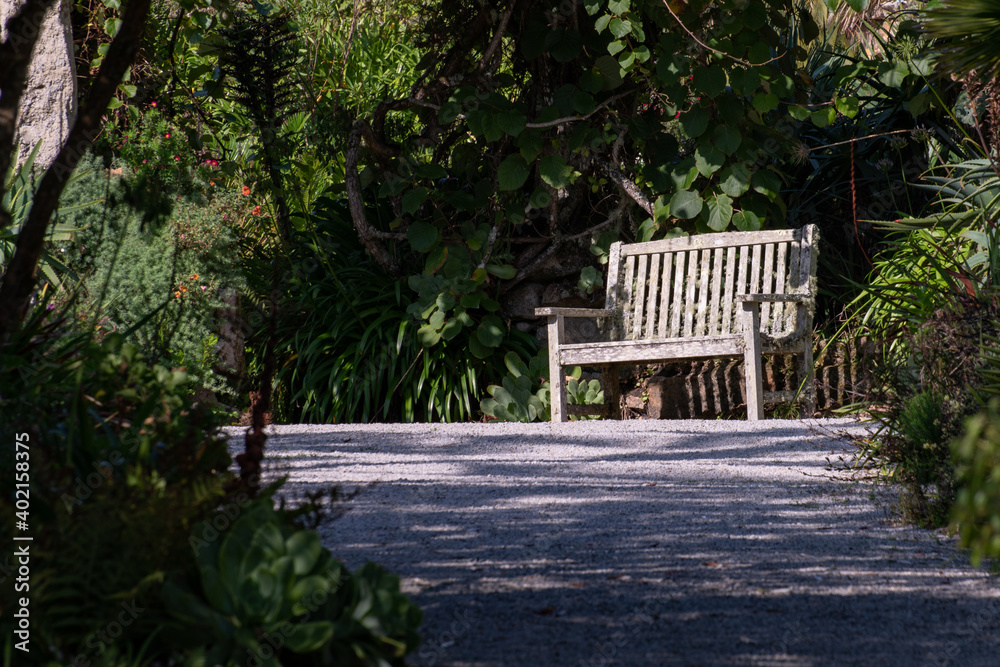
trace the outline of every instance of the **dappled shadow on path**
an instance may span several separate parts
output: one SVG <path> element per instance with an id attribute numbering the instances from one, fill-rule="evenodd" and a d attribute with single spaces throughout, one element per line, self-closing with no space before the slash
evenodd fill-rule
<path id="1" fill-rule="evenodd" d="M 351 501 L 347 515 L 324 529 L 324 542 L 352 568 L 371 559 L 398 573 L 425 614 L 424 641 L 411 664 L 430 665 L 996 665 L 1000 649 L 1000 595 L 991 581 L 956 557 L 950 542 L 934 533 L 892 526 L 871 501 L 868 487 L 831 479 L 825 459 L 842 451 L 845 443 L 820 437 L 798 422 L 775 422 L 769 430 L 735 425 L 726 432 L 709 432 L 694 422 L 666 431 L 648 425 L 629 430 L 587 425 L 501 431 L 411 427 L 374 435 L 356 427 L 330 427 L 320 434 L 293 433 L 270 438 L 270 475 L 288 474 L 292 492 L 337 482 L 346 488 L 378 481 Z"/>

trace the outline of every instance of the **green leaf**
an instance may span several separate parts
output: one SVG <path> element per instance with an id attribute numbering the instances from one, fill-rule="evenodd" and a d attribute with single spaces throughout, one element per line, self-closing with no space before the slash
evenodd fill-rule
<path id="1" fill-rule="evenodd" d="M 528 177 L 529 171 L 525 160 L 523 156 L 519 154 L 511 154 L 498 166 L 498 186 L 501 191 L 506 191 L 515 190 L 523 186 Z"/>
<path id="2" fill-rule="evenodd" d="M 488 348 L 496 348 L 502 343 L 504 335 L 504 329 L 502 321 L 496 315 L 487 315 L 480 324 L 476 331 L 476 339 L 484 346 Z"/>
<path id="3" fill-rule="evenodd" d="M 744 96 L 750 96 L 760 85 L 760 76 L 754 69 L 734 69 L 729 72 L 729 78 L 730 84 L 736 92 Z"/>
<path id="4" fill-rule="evenodd" d="M 714 98 L 723 92 L 726 86 L 727 80 L 725 71 L 719 65 L 712 65 L 710 66 L 701 66 L 695 69 L 694 74 L 693 84 L 696 90 L 709 97 Z"/>
<path id="5" fill-rule="evenodd" d="M 696 217 L 701 213 L 704 202 L 697 192 L 689 190 L 679 190 L 672 197 L 670 203 L 670 212 L 673 217 L 684 219 L 691 219 Z"/>
<path id="6" fill-rule="evenodd" d="M 715 133 L 715 145 L 726 155 L 732 155 L 739 147 L 742 142 L 742 137 L 740 131 L 734 127 L 724 125 L 717 127 Z"/>
<path id="7" fill-rule="evenodd" d="M 859 108 L 859 100 L 855 97 L 841 97 L 836 100 L 836 109 L 842 114 L 852 119 L 857 115 Z"/>
<path id="8" fill-rule="evenodd" d="M 695 163 L 698 170 L 704 177 L 709 177 L 721 168 L 725 161 L 725 155 L 713 145 L 709 144 L 703 144 L 698 147 L 695 154 Z"/>
<path id="9" fill-rule="evenodd" d="M 791 105 L 789 108 L 789 114 L 795 119 L 799 121 L 803 121 L 809 117 L 811 113 L 808 109 L 803 106 L 795 105 Z"/>
<path id="10" fill-rule="evenodd" d="M 448 173 L 444 167 L 436 163 L 427 163 L 419 166 L 414 172 L 416 176 L 436 180 L 447 177 Z"/>
<path id="11" fill-rule="evenodd" d="M 582 115 L 587 115 L 593 112 L 596 108 L 596 104 L 592 95 L 582 90 L 578 90 L 574 92 L 572 99 L 574 111 Z"/>
<path id="12" fill-rule="evenodd" d="M 539 163 L 539 173 L 543 181 L 555 189 L 562 189 L 571 184 L 573 179 L 573 170 L 560 155 L 550 155 L 541 159 Z"/>
<path id="13" fill-rule="evenodd" d="M 780 177 L 772 171 L 767 169 L 761 169 L 753 174 L 752 183 L 753 190 L 766 196 L 769 200 L 774 201 L 779 194 L 782 185 Z"/>
<path id="14" fill-rule="evenodd" d="M 609 43 L 608 47 L 608 51 L 611 56 L 615 56 L 626 48 L 626 43 L 620 40 L 616 40 Z M 615 62 L 616 69 L 619 67 L 617 59 Z"/>
<path id="15" fill-rule="evenodd" d="M 754 212 L 747 210 L 735 212 L 732 218 L 733 225 L 740 231 L 756 231 L 761 229 L 761 220 Z"/>
<path id="16" fill-rule="evenodd" d="M 732 199 L 728 196 L 724 194 L 715 194 L 707 199 L 706 203 L 708 211 L 707 225 L 716 232 L 725 230 L 728 226 L 730 221 L 733 216 Z"/>
<path id="17" fill-rule="evenodd" d="M 607 28 L 609 23 L 613 19 L 612 15 L 606 14 L 598 18 L 595 23 L 595 30 L 599 35 L 603 30 Z"/>
<path id="18" fill-rule="evenodd" d="M 904 79 L 910 72 L 905 62 L 888 63 L 883 62 L 878 64 L 878 76 L 880 81 L 887 86 L 892 87 L 898 87 L 902 85 Z"/>
<path id="19" fill-rule="evenodd" d="M 604 83 L 603 90 L 611 90 L 623 84 L 620 67 L 616 59 L 609 55 L 601 55 L 595 62 L 595 66 L 602 76 Z"/>
<path id="20" fill-rule="evenodd" d="M 748 166 L 742 163 L 736 163 L 724 169 L 720 174 L 720 181 L 719 188 L 727 195 L 734 197 L 738 197 L 746 193 L 750 185 L 750 172 Z"/>
<path id="21" fill-rule="evenodd" d="M 114 37 L 116 36 L 123 22 L 122 19 L 116 18 L 110 18 L 105 21 L 104 27 L 105 31 L 109 36 Z"/>
<path id="22" fill-rule="evenodd" d="M 815 111 L 811 115 L 811 119 L 815 126 L 819 128 L 822 128 L 834 123 L 836 120 L 836 109 L 832 106 Z"/>
<path id="23" fill-rule="evenodd" d="M 596 14 L 600 9 L 602 4 L 602 0 L 584 0 L 584 5 L 588 15 L 592 16 Z"/>
<path id="24" fill-rule="evenodd" d="M 846 0 L 847 4 L 853 11 L 858 12 L 863 12 L 868 8 L 869 4 L 869 0 Z"/>
<path id="25" fill-rule="evenodd" d="M 590 93 L 596 93 L 600 91 L 604 84 L 604 80 L 601 74 L 596 68 L 592 68 L 585 71 L 581 76 L 578 83 L 579 83 L 580 88 Z"/>
<path id="26" fill-rule="evenodd" d="M 558 28 L 546 34 L 545 43 L 545 47 L 557 62 L 564 63 L 571 61 L 579 54 L 583 44 L 583 40 L 581 35 L 577 30 L 569 28 Z"/>
<path id="27" fill-rule="evenodd" d="M 778 96 L 772 93 L 757 93 L 753 98 L 752 103 L 753 107 L 760 112 L 763 113 L 777 108 L 779 104 L 779 100 Z"/>
<path id="28" fill-rule="evenodd" d="M 709 115 L 706 109 L 700 107 L 696 107 L 681 115 L 680 120 L 680 126 L 686 137 L 691 138 L 696 138 L 702 135 L 707 128 L 709 120 Z"/>
<path id="29" fill-rule="evenodd" d="M 627 20 L 623 20 L 616 17 L 610 22 L 609 27 L 610 31 L 616 38 L 621 39 L 632 33 L 632 24 Z"/>
<path id="30" fill-rule="evenodd" d="M 608 6 L 608 10 L 614 14 L 623 14 L 629 11 L 630 7 L 630 0 L 609 0 Z"/>
<path id="31" fill-rule="evenodd" d="M 402 198 L 401 207 L 404 213 L 414 214 L 426 200 L 428 196 L 428 189 L 424 187 L 418 187 L 407 192 Z"/>
<path id="32" fill-rule="evenodd" d="M 520 154 L 524 159 L 526 163 L 533 162 L 541 151 L 543 147 L 543 139 L 541 133 L 536 129 L 531 129 L 521 133 L 517 138 L 517 145 L 520 150 Z"/>
<path id="33" fill-rule="evenodd" d="M 438 119 L 441 125 L 451 125 L 463 111 L 462 105 L 454 101 L 447 101 L 438 111 Z"/>
<path id="34" fill-rule="evenodd" d="M 416 252 L 427 252 L 436 244 L 439 238 L 439 231 L 435 225 L 422 221 L 418 221 L 411 224 L 407 231 L 407 236 L 411 246 Z"/>
<path id="35" fill-rule="evenodd" d="M 516 274 L 516 268 L 510 265 L 487 264 L 485 268 L 487 272 L 499 278 L 507 280 L 512 279 Z"/>
<path id="36" fill-rule="evenodd" d="M 511 136 L 517 137 L 524 129 L 527 120 L 525 114 L 515 110 L 508 110 L 497 113 L 496 121 L 499 128 L 504 132 Z"/>

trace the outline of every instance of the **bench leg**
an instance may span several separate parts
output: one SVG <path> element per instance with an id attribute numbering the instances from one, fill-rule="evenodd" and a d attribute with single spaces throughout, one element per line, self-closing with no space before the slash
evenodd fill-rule
<path id="1" fill-rule="evenodd" d="M 745 386 L 747 405 L 747 420 L 758 420 L 763 419 L 763 402 L 762 365 L 760 331 L 760 314 L 759 303 L 753 302 L 743 302 L 743 315 Z"/>
<path id="2" fill-rule="evenodd" d="M 548 321 L 548 344 L 551 422 L 564 422 L 568 420 L 566 384 L 564 371 L 559 362 L 559 346 L 564 337 L 564 319 L 562 315 L 550 315 Z"/>
<path id="3" fill-rule="evenodd" d="M 612 366 L 602 367 L 602 376 L 601 381 L 604 394 L 605 417 L 611 419 L 621 419 L 619 380 L 618 367 Z"/>

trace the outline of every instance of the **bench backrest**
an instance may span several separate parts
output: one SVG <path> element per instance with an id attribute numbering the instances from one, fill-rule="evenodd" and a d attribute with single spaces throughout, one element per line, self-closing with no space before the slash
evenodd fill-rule
<path id="1" fill-rule="evenodd" d="M 714 233 L 634 244 L 613 243 L 610 252 L 606 305 L 619 313 L 615 333 L 618 340 L 638 340 L 735 334 L 740 332 L 738 294 L 809 293 L 815 295 L 815 283 L 818 235 L 814 224 L 799 229 L 767 231 Z M 761 309 L 761 332 L 778 337 L 811 328 L 812 306 L 801 309 L 794 304 L 764 303 Z"/>

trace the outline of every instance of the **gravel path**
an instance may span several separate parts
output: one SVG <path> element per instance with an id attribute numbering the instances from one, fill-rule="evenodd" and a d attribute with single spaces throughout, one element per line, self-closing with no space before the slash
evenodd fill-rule
<path id="1" fill-rule="evenodd" d="M 555 424 L 354 425 L 277 427 L 268 442 L 268 475 L 289 474 L 288 491 L 294 494 L 338 483 L 345 491 L 363 485 L 345 516 L 322 529 L 325 544 L 352 568 L 372 559 L 395 572 L 424 613 L 423 643 L 409 663 L 423 667 L 719 665 L 802 666 L 835 665 L 942 665 L 995 667 L 1000 665 L 1000 587 L 995 578 L 971 567 L 945 534 L 893 525 L 870 485 L 832 479 L 826 461 L 853 450 L 830 429 L 860 428 L 851 421 L 598 421 Z"/>

